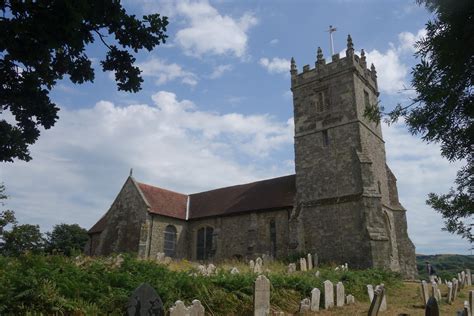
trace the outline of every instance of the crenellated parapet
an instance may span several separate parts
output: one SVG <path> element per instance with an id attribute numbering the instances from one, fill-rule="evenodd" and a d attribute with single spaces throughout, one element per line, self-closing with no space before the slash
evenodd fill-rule
<path id="1" fill-rule="evenodd" d="M 291 87 L 292 89 L 298 86 L 307 84 L 316 80 L 323 80 L 329 77 L 344 73 L 350 71 L 355 71 L 358 76 L 367 83 L 368 86 L 372 88 L 374 93 L 378 94 L 377 77 L 377 73 L 373 64 L 368 68 L 364 49 L 361 49 L 360 56 L 355 53 L 354 46 L 351 36 L 348 34 L 347 41 L 347 46 L 344 57 L 341 57 L 339 53 L 331 56 L 331 62 L 326 62 L 322 49 L 318 47 L 316 56 L 315 67 L 311 69 L 309 65 L 303 65 L 303 71 L 299 73 L 294 58 L 291 59 L 291 67 L 290 71 L 291 75 Z"/>

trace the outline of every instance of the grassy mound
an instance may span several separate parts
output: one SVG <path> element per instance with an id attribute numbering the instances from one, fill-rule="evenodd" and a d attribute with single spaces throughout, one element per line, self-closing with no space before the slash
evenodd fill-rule
<path id="1" fill-rule="evenodd" d="M 83 314 L 122 314 L 131 292 L 142 282 L 147 282 L 155 288 L 168 309 L 178 298 L 189 304 L 194 299 L 199 299 L 207 310 L 216 315 L 239 314 L 248 314 L 252 312 L 253 285 L 256 275 L 250 272 L 246 264 L 237 262 L 230 262 L 219 264 L 217 274 L 209 277 L 198 275 L 196 265 L 187 261 L 174 262 L 168 266 L 127 256 L 120 265 L 115 264 L 114 258 L 83 258 L 79 260 L 58 256 L 25 255 L 17 258 L 0 257 L 0 314 L 24 314 L 28 312 Z M 286 274 L 286 265 L 276 262 L 265 265 L 266 274 L 272 282 L 271 297 L 272 308 L 294 313 L 298 308 L 301 299 L 310 296 L 311 290 L 315 287 L 322 289 L 322 281 L 327 280 L 334 282 L 343 281 L 347 294 L 354 294 L 358 300 L 366 300 L 366 285 L 383 283 L 392 288 L 401 287 L 400 277 L 393 273 L 374 269 L 364 270 L 335 271 L 332 267 L 318 268 L 321 277 L 314 276 L 316 270 Z M 241 274 L 230 274 L 231 267 L 237 267 Z"/>

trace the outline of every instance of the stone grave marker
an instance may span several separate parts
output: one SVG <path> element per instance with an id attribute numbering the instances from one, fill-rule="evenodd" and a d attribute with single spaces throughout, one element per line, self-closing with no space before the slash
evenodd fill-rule
<path id="1" fill-rule="evenodd" d="M 427 282 L 424 280 L 422 280 L 421 283 L 421 289 L 423 301 L 423 305 L 426 306 L 428 302 L 429 298 L 429 292 Z"/>
<path id="2" fill-rule="evenodd" d="M 254 270 L 255 262 L 252 260 L 250 260 L 249 263 L 249 267 L 252 272 Z"/>
<path id="3" fill-rule="evenodd" d="M 263 273 L 262 260 L 261 258 L 257 258 L 255 263 L 253 272 L 259 274 Z"/>
<path id="4" fill-rule="evenodd" d="M 439 309 L 437 301 L 434 297 L 430 297 L 427 304 L 426 303 L 425 311 L 425 315 L 428 316 L 439 316 Z"/>
<path id="5" fill-rule="evenodd" d="M 162 262 L 163 262 L 165 257 L 165 253 L 161 252 L 158 252 L 156 256 L 156 260 L 161 263 Z"/>
<path id="6" fill-rule="evenodd" d="M 256 280 L 254 286 L 254 316 L 265 316 L 269 315 L 270 311 L 270 282 L 267 277 L 263 275 L 259 275 Z"/>
<path id="7" fill-rule="evenodd" d="M 233 267 L 230 272 L 230 274 L 234 274 L 232 275 L 236 274 L 240 274 L 240 271 L 237 269 L 239 268 Z"/>
<path id="8" fill-rule="evenodd" d="M 350 304 L 355 304 L 355 297 L 352 295 L 347 295 L 346 299 L 346 303 L 349 305 Z"/>
<path id="9" fill-rule="evenodd" d="M 472 276 L 471 271 L 470 269 L 466 269 L 466 273 L 467 283 L 468 286 L 472 286 Z"/>
<path id="10" fill-rule="evenodd" d="M 448 304 L 452 304 L 453 298 L 453 284 L 452 282 L 448 282 L 447 287 L 448 287 L 447 302 Z"/>
<path id="11" fill-rule="evenodd" d="M 327 309 L 328 309 L 334 306 L 334 286 L 332 282 L 328 280 L 327 280 L 323 282 L 324 286 L 324 295 L 325 301 L 324 308 Z"/>
<path id="12" fill-rule="evenodd" d="M 311 304 L 311 302 L 309 298 L 304 298 L 300 303 L 300 307 L 299 311 L 302 315 L 303 314 L 310 312 Z"/>
<path id="13" fill-rule="evenodd" d="M 374 292 L 373 293 L 373 298 L 371 302 L 368 314 L 368 316 L 377 316 L 381 306 L 385 291 L 383 286 L 377 286 Z"/>
<path id="14" fill-rule="evenodd" d="M 290 274 L 295 272 L 296 270 L 296 264 L 294 263 L 290 263 L 288 266 L 288 273 Z"/>
<path id="15" fill-rule="evenodd" d="M 174 306 L 170 308 L 170 316 L 185 316 L 189 315 L 189 310 L 182 301 L 179 300 L 175 302 Z"/>
<path id="16" fill-rule="evenodd" d="M 344 286 L 342 282 L 338 282 L 336 285 L 336 305 L 337 307 L 341 307 L 344 306 L 345 296 L 345 290 Z"/>
<path id="17" fill-rule="evenodd" d="M 189 316 L 205 316 L 205 309 L 204 307 L 199 300 L 194 300 L 193 299 L 192 304 L 189 308 Z"/>
<path id="18" fill-rule="evenodd" d="M 369 284 L 368 286 L 367 284 L 367 288 L 369 299 L 370 304 L 373 300 L 374 296 L 374 291 L 373 286 Z"/>
<path id="19" fill-rule="evenodd" d="M 461 288 L 465 288 L 464 287 L 466 284 L 466 276 L 465 271 L 462 271 L 461 274 Z"/>
<path id="20" fill-rule="evenodd" d="M 378 285 L 377 284 L 376 289 L 381 287 L 384 288 L 384 293 L 380 307 L 380 311 L 386 311 L 387 309 L 387 303 L 386 299 L 387 297 L 387 293 L 384 287 L 384 284 L 380 284 L 382 285 Z"/>
<path id="21" fill-rule="evenodd" d="M 307 267 L 306 260 L 305 258 L 300 258 L 300 270 L 303 271 L 307 271 Z"/>
<path id="22" fill-rule="evenodd" d="M 129 316 L 143 316 L 147 315 L 160 316 L 164 316 L 165 314 L 162 301 L 156 292 L 148 283 L 143 283 L 137 287 L 131 295 L 128 302 L 127 306 L 127 310 L 126 314 Z"/>
<path id="23" fill-rule="evenodd" d="M 313 268 L 313 263 L 312 256 L 309 252 L 307 255 L 307 266 L 308 270 L 312 270 Z"/>
<path id="24" fill-rule="evenodd" d="M 452 281 L 453 283 L 453 299 L 454 301 L 457 297 L 457 296 L 459 289 L 459 283 L 457 279 L 455 278 L 454 277 Z"/>
<path id="25" fill-rule="evenodd" d="M 438 302 L 442 301 L 441 300 L 440 293 L 438 288 L 438 284 L 435 282 L 433 282 L 432 285 L 432 289 L 431 296 L 435 297 Z"/>
<path id="26" fill-rule="evenodd" d="M 311 306 L 310 310 L 314 312 L 317 311 L 319 311 L 320 301 L 321 291 L 317 288 L 313 288 L 313 289 L 311 292 Z"/>
<path id="27" fill-rule="evenodd" d="M 315 274 L 315 276 L 319 278 L 320 276 L 320 271 L 318 270 Z"/>
<path id="28" fill-rule="evenodd" d="M 216 267 L 215 265 L 211 263 L 211 264 L 208 265 L 207 270 L 207 275 L 213 275 L 216 271 Z"/>

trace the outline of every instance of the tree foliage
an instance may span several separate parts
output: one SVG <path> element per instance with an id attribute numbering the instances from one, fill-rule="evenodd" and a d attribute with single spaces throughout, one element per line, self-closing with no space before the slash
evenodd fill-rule
<path id="1" fill-rule="evenodd" d="M 10 224 L 16 224 L 16 219 L 13 211 L 9 210 L 1 210 L 0 213 L 0 238 L 2 238 L 3 232 L 5 227 Z M 5 192 L 5 186 L 2 182 L 0 185 L 0 206 L 4 207 L 5 203 L 2 201 L 8 198 L 8 197 Z"/>
<path id="2" fill-rule="evenodd" d="M 11 230 L 3 232 L 3 243 L 0 249 L 3 254 L 9 256 L 17 256 L 28 252 L 35 253 L 41 253 L 44 248 L 44 243 L 45 241 L 41 233 L 38 225 L 25 224 L 21 225 L 14 225 Z"/>
<path id="3" fill-rule="evenodd" d="M 49 93 L 58 81 L 67 75 L 73 83 L 93 82 L 94 72 L 91 61 L 86 52 L 86 47 L 99 39 L 107 48 L 105 59 L 101 61 L 102 70 L 115 72 L 115 77 L 119 90 L 137 92 L 141 87 L 142 80 L 139 68 L 134 65 L 135 59 L 132 54 L 144 49 L 150 50 L 166 40 L 167 18 L 156 14 L 145 15 L 140 19 L 133 15 L 127 14 L 120 1 L 110 0 L 97 1 L 91 0 L 37 0 L 33 1 L 15 0 L 0 0 L 0 9 L 3 13 L 0 17 L 0 114 L 10 113 L 10 118 L 3 117 L 0 121 L 0 161 L 11 161 L 15 158 L 27 161 L 31 159 L 28 147 L 36 141 L 40 134 L 40 127 L 47 129 L 51 128 L 58 118 L 58 106 L 49 99 Z"/>
<path id="4" fill-rule="evenodd" d="M 446 194 L 438 195 L 434 193 L 429 194 L 427 203 L 442 215 L 445 220 L 445 230 L 456 233 L 473 243 L 472 220 L 474 213 L 474 160 L 473 156 L 474 146 L 474 98 L 473 93 L 474 71 L 474 2 L 470 0 L 418 0 L 419 4 L 424 6 L 434 14 L 434 18 L 426 24 L 427 35 L 416 43 L 416 55 L 421 60 L 412 70 L 412 85 L 417 94 L 412 103 L 407 106 L 399 105 L 385 116 L 389 123 L 403 117 L 411 133 L 418 135 L 426 142 L 440 143 L 442 156 L 451 161 L 462 161 L 467 164 L 457 173 L 456 186 Z M 376 107 L 369 107 L 365 113 L 376 120 L 385 114 Z"/>
<path id="5" fill-rule="evenodd" d="M 47 248 L 49 252 L 53 252 L 57 251 L 69 256 L 77 252 L 82 252 L 87 242 L 88 238 L 87 230 L 81 227 L 77 224 L 66 224 L 62 223 L 64 224 L 55 225 L 52 232 L 47 233 Z"/>

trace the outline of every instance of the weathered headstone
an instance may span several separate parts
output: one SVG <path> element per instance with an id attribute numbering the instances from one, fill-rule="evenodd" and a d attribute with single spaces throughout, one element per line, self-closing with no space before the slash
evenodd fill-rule
<path id="1" fill-rule="evenodd" d="M 172 259 L 173 258 L 166 256 L 163 261 L 163 262 L 165 265 L 169 265 L 172 261 Z"/>
<path id="2" fill-rule="evenodd" d="M 470 316 L 471 316 L 470 308 L 469 307 L 469 303 L 468 301 L 464 301 L 464 304 L 463 315 Z"/>
<path id="3" fill-rule="evenodd" d="M 162 262 L 163 262 L 165 257 L 165 253 L 161 252 L 158 252 L 156 256 L 156 260 L 161 263 Z"/>
<path id="4" fill-rule="evenodd" d="M 459 289 L 459 283 L 457 279 L 455 278 L 452 279 L 453 285 L 453 302 L 457 297 L 457 296 Z"/>
<path id="5" fill-rule="evenodd" d="M 461 288 L 464 288 L 466 284 L 466 276 L 465 271 L 462 271 L 461 274 Z"/>
<path id="6" fill-rule="evenodd" d="M 344 266 L 344 270 L 347 271 L 348 271 L 348 263 L 345 263 Z"/>
<path id="7" fill-rule="evenodd" d="M 452 304 L 453 298 L 453 284 L 452 282 L 448 282 L 447 287 L 448 287 L 447 302 L 448 304 Z"/>
<path id="8" fill-rule="evenodd" d="M 336 285 L 336 305 L 337 307 L 341 307 L 344 306 L 345 296 L 345 290 L 344 286 L 342 282 L 338 282 Z"/>
<path id="9" fill-rule="evenodd" d="M 264 263 L 262 258 L 261 257 L 257 257 L 256 261 L 254 262 L 257 264 L 261 264 L 259 265 L 263 267 Z"/>
<path id="10" fill-rule="evenodd" d="M 474 316 L 474 291 L 470 290 L 472 291 L 469 291 L 469 308 L 470 310 L 471 316 Z"/>
<path id="11" fill-rule="evenodd" d="M 384 287 L 384 284 L 383 284 L 376 286 L 376 289 L 381 287 L 384 288 L 384 293 L 380 307 L 380 311 L 386 311 L 387 309 L 387 300 L 386 302 L 387 297 L 387 293 Z"/>
<path id="12" fill-rule="evenodd" d="M 327 280 L 323 282 L 324 286 L 324 293 L 325 301 L 324 308 L 327 309 L 328 309 L 334 306 L 334 286 L 332 282 L 328 280 Z"/>
<path id="13" fill-rule="evenodd" d="M 313 288 L 313 290 L 311 292 L 311 311 L 319 311 L 320 301 L 321 292 L 320 291 L 318 288 Z"/>
<path id="14" fill-rule="evenodd" d="M 319 261 L 318 262 L 318 257 L 317 253 L 314 253 L 313 258 L 313 267 L 318 267 Z"/>
<path id="15" fill-rule="evenodd" d="M 468 286 L 472 286 L 472 276 L 471 271 L 470 269 L 466 269 L 466 274 L 467 284 Z"/>
<path id="16" fill-rule="evenodd" d="M 170 308 L 170 316 L 185 316 L 189 315 L 189 310 L 182 301 L 179 300 L 175 302 L 174 306 Z"/>
<path id="17" fill-rule="evenodd" d="M 131 295 L 128 302 L 127 307 L 127 316 L 143 316 L 147 315 L 160 316 L 164 316 L 165 314 L 162 301 L 156 292 L 148 283 L 143 283 L 137 287 Z"/>
<path id="18" fill-rule="evenodd" d="M 369 299 L 370 304 L 373 300 L 374 296 L 374 290 L 373 286 L 369 284 L 368 286 L 367 284 L 367 288 Z"/>
<path id="19" fill-rule="evenodd" d="M 307 271 L 307 267 L 306 260 L 305 258 L 300 258 L 300 270 L 303 271 Z"/>
<path id="20" fill-rule="evenodd" d="M 421 290 L 423 301 L 423 305 L 426 306 L 428 302 L 429 298 L 429 291 L 427 282 L 424 280 L 422 280 L 421 283 Z"/>
<path id="21" fill-rule="evenodd" d="M 237 269 L 239 268 L 233 267 L 230 272 L 230 274 L 234 274 L 232 275 L 236 274 L 238 274 L 241 272 Z"/>
<path id="22" fill-rule="evenodd" d="M 122 264 L 124 261 L 123 255 L 121 254 L 117 255 L 113 260 L 112 267 L 115 268 L 120 268 Z"/>
<path id="23" fill-rule="evenodd" d="M 194 300 L 193 299 L 192 304 L 189 308 L 189 316 L 205 316 L 205 309 L 204 307 L 199 300 Z"/>
<path id="24" fill-rule="evenodd" d="M 307 266 L 308 270 L 312 270 L 313 268 L 313 263 L 312 256 L 309 252 L 307 255 Z"/>
<path id="25" fill-rule="evenodd" d="M 440 293 L 438 289 L 438 284 L 435 282 L 433 282 L 432 285 L 432 289 L 431 296 L 435 297 L 438 302 L 442 301 L 441 300 Z"/>
<path id="26" fill-rule="evenodd" d="M 311 304 L 311 302 L 309 298 L 304 298 L 300 303 L 299 313 L 304 314 L 310 312 Z"/>
<path id="27" fill-rule="evenodd" d="M 259 275 L 256 280 L 254 286 L 254 316 L 265 316 L 269 315 L 270 311 L 270 282 L 267 277 L 263 275 Z"/>
<path id="28" fill-rule="evenodd" d="M 296 270 L 296 264 L 294 263 L 290 263 L 288 266 L 288 273 L 290 274 L 295 272 Z"/>
<path id="29" fill-rule="evenodd" d="M 355 297 L 352 295 L 347 295 L 346 299 L 346 303 L 349 305 L 350 304 L 354 304 L 355 302 Z"/>
<path id="30" fill-rule="evenodd" d="M 320 276 L 320 271 L 318 271 L 320 270 L 316 271 L 315 276 L 319 278 Z"/>
<path id="31" fill-rule="evenodd" d="M 208 265 L 207 270 L 207 275 L 210 275 L 208 276 L 215 274 L 216 270 L 216 266 L 215 265 L 211 263 L 211 264 Z"/>
<path id="32" fill-rule="evenodd" d="M 373 293 L 373 298 L 371 302 L 368 314 L 368 316 L 377 316 L 380 310 L 385 291 L 383 286 L 377 286 Z"/>
<path id="33" fill-rule="evenodd" d="M 255 273 L 259 274 L 263 273 L 263 268 L 261 263 L 261 259 L 260 262 L 258 259 L 260 258 L 257 258 L 253 271 Z"/>
<path id="34" fill-rule="evenodd" d="M 255 262 L 252 260 L 250 260 L 249 263 L 249 267 L 252 272 L 254 270 Z"/>
<path id="35" fill-rule="evenodd" d="M 425 311 L 425 315 L 428 316 L 439 316 L 439 309 L 437 301 L 434 297 L 430 297 L 427 304 L 426 303 Z"/>
<path id="36" fill-rule="evenodd" d="M 207 275 L 207 270 L 205 266 L 203 265 L 199 265 L 197 268 L 199 273 L 202 275 Z"/>

